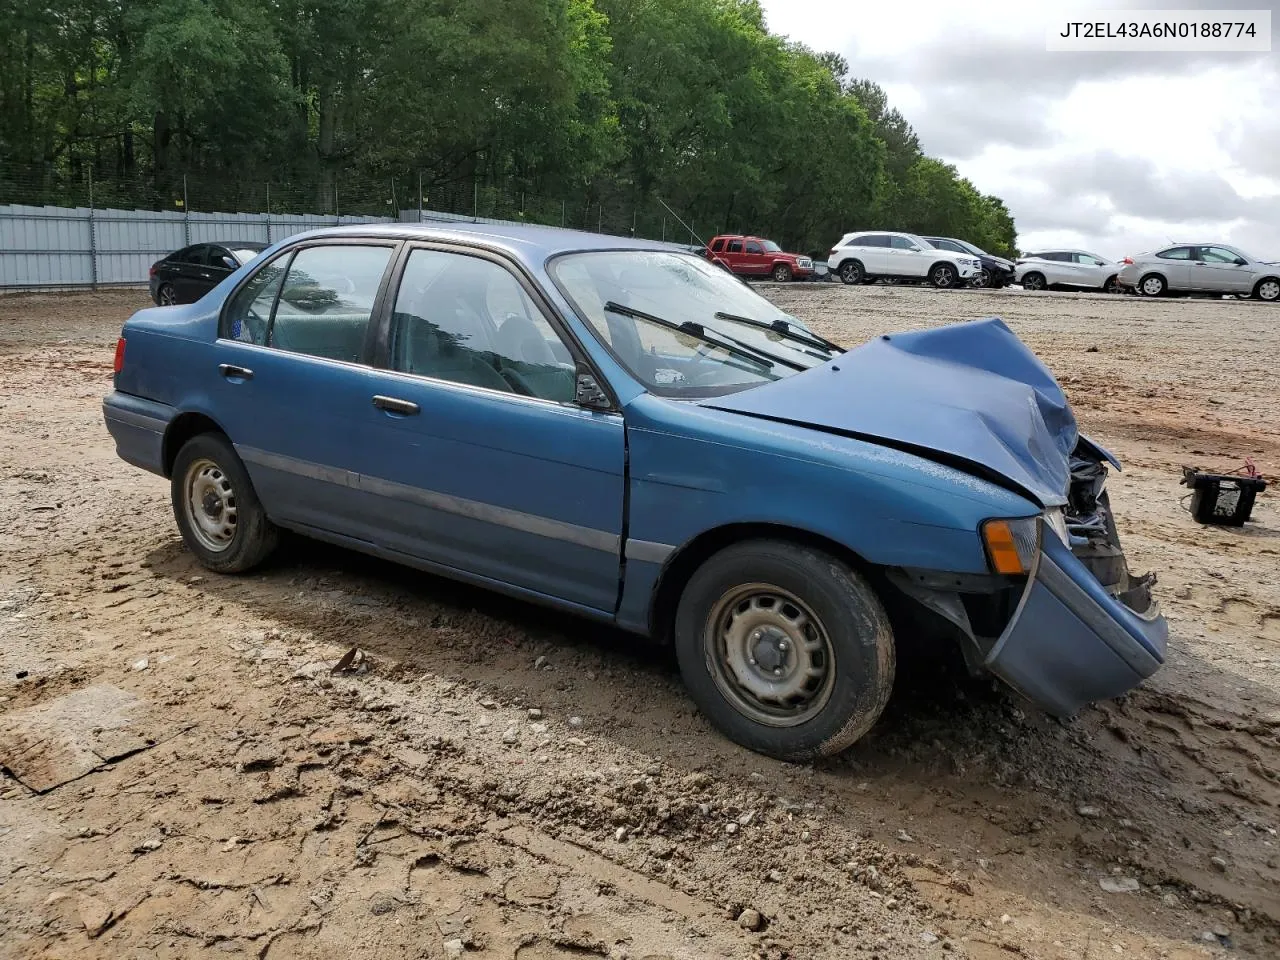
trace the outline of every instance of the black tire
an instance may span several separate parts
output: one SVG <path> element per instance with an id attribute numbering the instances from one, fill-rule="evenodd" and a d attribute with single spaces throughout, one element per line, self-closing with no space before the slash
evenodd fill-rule
<path id="1" fill-rule="evenodd" d="M 163 306 L 173 305 L 177 304 L 176 293 L 171 285 L 167 283 L 162 283 L 157 290 L 157 294 L 156 301 L 158 305 Z"/>
<path id="2" fill-rule="evenodd" d="M 883 710 L 892 689 L 897 655 L 891 627 L 883 606 L 867 582 L 847 564 L 819 550 L 782 541 L 754 540 L 731 545 L 708 559 L 690 578 L 677 607 L 674 636 L 681 672 L 692 699 L 718 730 L 743 747 L 780 759 L 798 761 L 835 754 L 853 744 L 871 728 Z M 809 678 L 819 688 L 799 692 L 799 705 L 770 705 L 746 689 L 747 682 L 775 690 L 795 683 L 821 662 L 821 678 Z M 735 630 L 740 634 L 738 669 L 746 674 L 734 672 L 730 641 Z M 807 625 L 797 633 L 776 625 L 802 622 Z M 786 643 L 794 636 L 809 638 L 804 644 Z M 782 680 L 774 680 L 775 671 L 789 670 Z M 774 606 L 764 603 L 772 595 Z"/>
<path id="3" fill-rule="evenodd" d="M 785 264 L 778 264 L 774 266 L 771 274 L 772 278 L 775 282 L 789 282 L 792 278 L 792 272 L 790 267 Z"/>
<path id="4" fill-rule="evenodd" d="M 1168 294 L 1168 283 L 1160 274 L 1151 273 L 1142 277 L 1138 284 L 1137 289 L 1141 295 L 1149 297 L 1159 297 Z"/>
<path id="5" fill-rule="evenodd" d="M 1104 293 L 1113 294 L 1122 292 L 1116 275 L 1112 275 L 1107 279 L 1102 288 Z"/>
<path id="6" fill-rule="evenodd" d="M 957 268 L 951 263 L 938 263 L 931 267 L 928 276 L 929 281 L 935 288 L 947 289 L 957 286 L 959 282 L 959 276 Z"/>
<path id="7" fill-rule="evenodd" d="M 842 282 L 848 285 L 856 285 L 862 283 L 865 276 L 865 271 L 860 261 L 855 259 L 845 261 L 841 263 L 838 271 Z"/>
<path id="8" fill-rule="evenodd" d="M 1264 277 L 1258 281 L 1252 292 L 1252 297 L 1269 303 L 1280 302 L 1280 278 L 1274 277 Z"/>
<path id="9" fill-rule="evenodd" d="M 205 567 L 219 573 L 229 574 L 246 572 L 259 565 L 276 547 L 279 535 L 263 509 L 242 462 L 225 436 L 209 431 L 186 441 L 176 456 L 171 475 L 171 500 L 176 522 L 186 545 Z M 200 503 L 188 504 L 195 497 L 200 497 Z"/>
<path id="10" fill-rule="evenodd" d="M 1033 271 L 1024 275 L 1021 284 L 1024 290 L 1033 291 L 1043 291 L 1047 289 L 1046 279 L 1042 273 Z"/>

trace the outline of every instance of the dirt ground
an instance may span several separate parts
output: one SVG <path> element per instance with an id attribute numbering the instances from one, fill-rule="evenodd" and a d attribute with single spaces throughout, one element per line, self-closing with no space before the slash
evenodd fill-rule
<path id="1" fill-rule="evenodd" d="M 327 547 L 293 539 L 265 571 L 240 579 L 208 575 L 182 548 L 170 514 L 167 483 L 118 461 L 99 414 L 119 324 L 145 301 L 141 291 L 0 297 L 0 750 L 20 772 L 0 778 L 0 957 L 549 958 L 866 957 L 1066 958 L 1280 956 L 1280 511 L 1270 490 L 1244 530 L 1199 528 L 1180 505 L 1179 465 L 1235 468 L 1249 455 L 1269 474 L 1280 473 L 1280 309 L 1254 303 L 812 285 L 766 287 L 768 295 L 837 341 L 977 316 L 1001 315 L 1061 377 L 1084 428 L 1126 462 L 1110 486 L 1131 563 L 1154 571 L 1173 637 L 1168 665 L 1140 690 L 1060 724 L 1001 692 L 931 663 L 907 662 L 882 722 L 846 755 L 812 766 L 781 765 L 728 744 L 690 706 L 668 653 L 579 621 Z M 368 653 L 355 671 L 330 672 L 352 645 Z"/>

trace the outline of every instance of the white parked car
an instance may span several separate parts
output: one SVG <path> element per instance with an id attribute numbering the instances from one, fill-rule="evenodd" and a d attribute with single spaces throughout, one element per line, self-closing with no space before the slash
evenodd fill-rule
<path id="1" fill-rule="evenodd" d="M 1043 290 L 1053 287 L 1099 290 L 1110 293 L 1119 292 L 1118 277 L 1122 265 L 1090 252 L 1081 250 L 1051 250 L 1025 255 L 1017 260 L 1015 266 L 1015 281 L 1027 290 Z"/>
<path id="2" fill-rule="evenodd" d="M 1172 292 L 1182 293 L 1231 294 L 1240 297 L 1252 297 L 1271 302 L 1280 301 L 1280 266 L 1253 258 L 1237 248 L 1223 244 L 1178 244 L 1159 251 L 1125 258 L 1119 278 L 1121 285 L 1146 296 L 1159 296 Z"/>
<path id="3" fill-rule="evenodd" d="M 922 237 L 910 233 L 866 231 L 846 234 L 831 251 L 828 258 L 829 267 L 846 284 L 870 283 L 878 279 L 925 280 L 940 288 L 963 286 L 981 274 L 981 264 L 979 258 L 936 248 Z"/>

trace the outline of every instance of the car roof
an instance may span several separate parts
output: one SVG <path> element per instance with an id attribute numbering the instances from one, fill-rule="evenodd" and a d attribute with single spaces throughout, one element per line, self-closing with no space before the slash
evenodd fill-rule
<path id="1" fill-rule="evenodd" d="M 323 228 L 290 237 L 287 242 L 328 238 L 382 238 L 400 240 L 431 240 L 462 243 L 501 252 L 532 265 L 540 265 L 553 256 L 563 253 L 614 250 L 645 250 L 690 252 L 679 244 L 624 237 L 539 225 L 435 222 L 431 223 L 370 223 Z"/>

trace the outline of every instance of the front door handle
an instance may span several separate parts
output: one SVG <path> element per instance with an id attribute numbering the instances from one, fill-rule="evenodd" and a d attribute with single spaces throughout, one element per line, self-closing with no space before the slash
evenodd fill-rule
<path id="1" fill-rule="evenodd" d="M 417 415 L 420 411 L 419 405 L 413 402 L 397 398 L 381 395 L 376 395 L 372 398 L 374 406 L 387 412 L 405 415 Z"/>
<path id="2" fill-rule="evenodd" d="M 232 380 L 248 380 L 252 379 L 254 375 L 252 370 L 247 368 L 235 365 L 223 363 L 218 366 L 219 373 L 225 378 Z"/>

